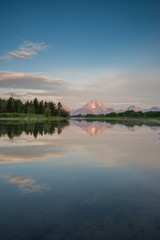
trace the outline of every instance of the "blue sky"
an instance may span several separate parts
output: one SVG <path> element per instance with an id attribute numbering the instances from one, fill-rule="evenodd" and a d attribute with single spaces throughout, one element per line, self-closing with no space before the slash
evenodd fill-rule
<path id="1" fill-rule="evenodd" d="M 56 101 L 60 101 L 72 108 L 78 107 L 93 98 L 102 101 L 105 105 L 117 108 L 133 104 L 141 106 L 160 105 L 160 76 L 159 72 L 160 60 L 160 1 L 126 0 L 105 1 L 101 0 L 71 1 L 57 1 L 53 0 L 39 1 L 7 1 L 1 1 L 0 27 L 1 31 L 0 44 L 0 90 L 1 96 L 7 97 L 13 92 L 15 97 L 20 97 L 25 99 L 36 97 Z"/>

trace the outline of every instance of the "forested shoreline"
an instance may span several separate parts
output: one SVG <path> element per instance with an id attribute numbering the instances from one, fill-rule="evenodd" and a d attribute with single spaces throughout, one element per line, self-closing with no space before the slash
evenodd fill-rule
<path id="1" fill-rule="evenodd" d="M 12 97 L 8 98 L 10 99 L 1 99 L 0 97 L 0 116 L 13 117 L 20 115 L 29 116 L 33 115 L 49 117 L 61 117 L 66 118 L 70 117 L 70 113 L 64 109 L 61 103 L 59 101 L 57 104 L 51 101 L 47 102 L 42 100 L 40 101 L 36 98 L 34 98 L 34 100 L 23 102 L 19 99 L 16 99 Z M 132 110 L 128 110 L 130 111 L 118 112 L 120 113 L 114 112 L 103 114 L 96 115 L 92 114 L 80 115 L 82 114 L 71 116 L 74 118 L 78 118 L 103 119 L 107 119 L 114 118 L 112 119 L 121 118 L 156 118 L 160 119 L 160 111 L 152 111 L 144 112 L 140 111 L 136 112 Z"/>
<path id="2" fill-rule="evenodd" d="M 73 116 L 79 118 L 80 118 L 84 117 L 82 118 L 107 118 L 105 119 L 110 118 L 160 118 L 160 111 L 152 111 L 144 112 L 140 111 L 136 112 L 132 110 L 128 110 L 130 111 L 118 112 L 120 113 L 113 112 L 105 114 L 101 114 L 97 115 L 91 114 L 81 115 L 81 114 Z"/>
<path id="3" fill-rule="evenodd" d="M 66 111 L 63 107 L 61 103 L 59 101 L 57 104 L 53 102 L 52 101 L 48 102 L 41 100 L 40 102 L 36 97 L 33 101 L 29 101 L 23 102 L 19 99 L 15 99 L 12 97 L 8 98 L 10 99 L 1 99 L 0 97 L 0 113 L 3 114 L 8 113 L 12 114 L 16 113 L 27 114 L 32 114 L 45 115 L 46 117 L 50 116 L 61 117 L 69 117 L 69 112 Z"/>

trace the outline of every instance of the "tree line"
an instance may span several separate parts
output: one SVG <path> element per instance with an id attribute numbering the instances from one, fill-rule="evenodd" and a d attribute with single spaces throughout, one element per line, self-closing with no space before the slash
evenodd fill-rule
<path id="1" fill-rule="evenodd" d="M 10 98 L 6 100 L 4 99 L 0 99 L 0 113 L 15 113 L 34 114 L 45 114 L 45 116 L 52 116 L 69 117 L 69 112 L 67 111 L 63 108 L 61 103 L 59 101 L 57 104 L 51 101 L 50 102 L 38 101 L 38 99 L 36 98 L 32 101 L 27 101 L 23 103 L 20 99 L 15 99 L 12 97 L 10 97 Z"/>
<path id="2" fill-rule="evenodd" d="M 82 115 L 80 114 L 73 117 L 83 117 L 90 118 L 94 117 L 107 118 L 105 117 L 112 118 L 124 117 L 135 118 L 159 118 L 160 116 L 160 111 L 154 111 L 144 112 L 140 111 L 136 112 L 132 110 L 128 110 L 130 111 L 121 112 L 119 113 L 113 112 L 105 114 L 101 114 L 97 115 L 91 114 Z"/>

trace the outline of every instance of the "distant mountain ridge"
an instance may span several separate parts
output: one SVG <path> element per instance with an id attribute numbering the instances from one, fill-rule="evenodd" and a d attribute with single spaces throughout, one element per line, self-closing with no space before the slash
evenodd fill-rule
<path id="1" fill-rule="evenodd" d="M 83 115 L 92 114 L 96 115 L 101 114 L 105 114 L 113 112 L 121 112 L 130 111 L 132 110 L 136 112 L 140 111 L 144 112 L 153 111 L 160 111 L 160 107 L 154 106 L 150 108 L 141 109 L 140 107 L 133 105 L 131 105 L 125 109 L 121 109 L 116 111 L 114 108 L 109 108 L 107 107 L 101 102 L 98 100 L 94 99 L 77 109 L 71 110 L 68 106 L 62 105 L 65 110 L 69 112 L 72 116 L 77 115 Z"/>
<path id="2" fill-rule="evenodd" d="M 160 111 L 160 107 L 154 106 L 148 109 L 144 109 L 143 111 L 145 112 L 152 111 Z"/>
<path id="3" fill-rule="evenodd" d="M 125 111 L 131 111 L 132 110 L 136 112 L 141 111 L 142 111 L 140 108 L 134 105 L 132 105 L 128 107 Z"/>
<path id="4" fill-rule="evenodd" d="M 154 106 L 154 107 L 142 109 L 137 106 L 133 105 L 131 106 L 130 106 L 125 110 L 123 111 L 128 111 L 132 110 L 136 112 L 140 111 L 143 112 L 156 111 L 160 111 L 160 107 Z"/>

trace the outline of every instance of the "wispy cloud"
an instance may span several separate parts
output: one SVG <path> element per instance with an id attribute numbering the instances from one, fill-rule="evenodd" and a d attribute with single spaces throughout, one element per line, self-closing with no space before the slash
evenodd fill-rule
<path id="1" fill-rule="evenodd" d="M 69 83 L 67 80 L 55 78 L 52 78 L 43 73 L 32 73 L 14 72 L 4 71 L 0 71 L 0 88 L 4 88 L 29 89 L 49 90 L 53 89 L 52 90 L 60 88 L 61 88 L 62 90 L 63 86 L 70 84 Z"/>
<path id="2" fill-rule="evenodd" d="M 159 71 L 152 71 L 148 70 L 142 71 L 134 71 L 98 69 L 94 71 L 72 71 L 68 72 L 62 71 L 55 75 L 63 77 L 61 78 L 54 78 L 49 76 L 44 73 L 30 73 L 16 72 L 0 71 L 0 87 L 1 95 L 6 97 L 11 96 L 11 91 L 15 96 L 25 100 L 32 99 L 36 96 L 37 97 L 44 100 L 60 101 L 71 108 L 77 108 L 84 104 L 93 98 L 98 99 L 104 103 L 108 107 L 113 107 L 117 109 L 126 107 L 126 105 L 137 105 L 141 107 L 155 105 L 159 105 L 160 98 L 159 94 L 160 84 L 160 75 Z"/>
<path id="3" fill-rule="evenodd" d="M 38 52 L 43 50 L 47 50 L 50 46 L 45 44 L 45 43 L 42 42 L 38 43 L 34 43 L 30 41 L 24 41 L 23 44 L 21 44 L 18 48 L 18 49 L 12 51 L 8 51 L 6 55 L 2 56 L 0 56 L 0 60 L 9 60 L 13 58 L 23 59 L 27 59 L 33 57 L 31 56 L 37 55 Z"/>

